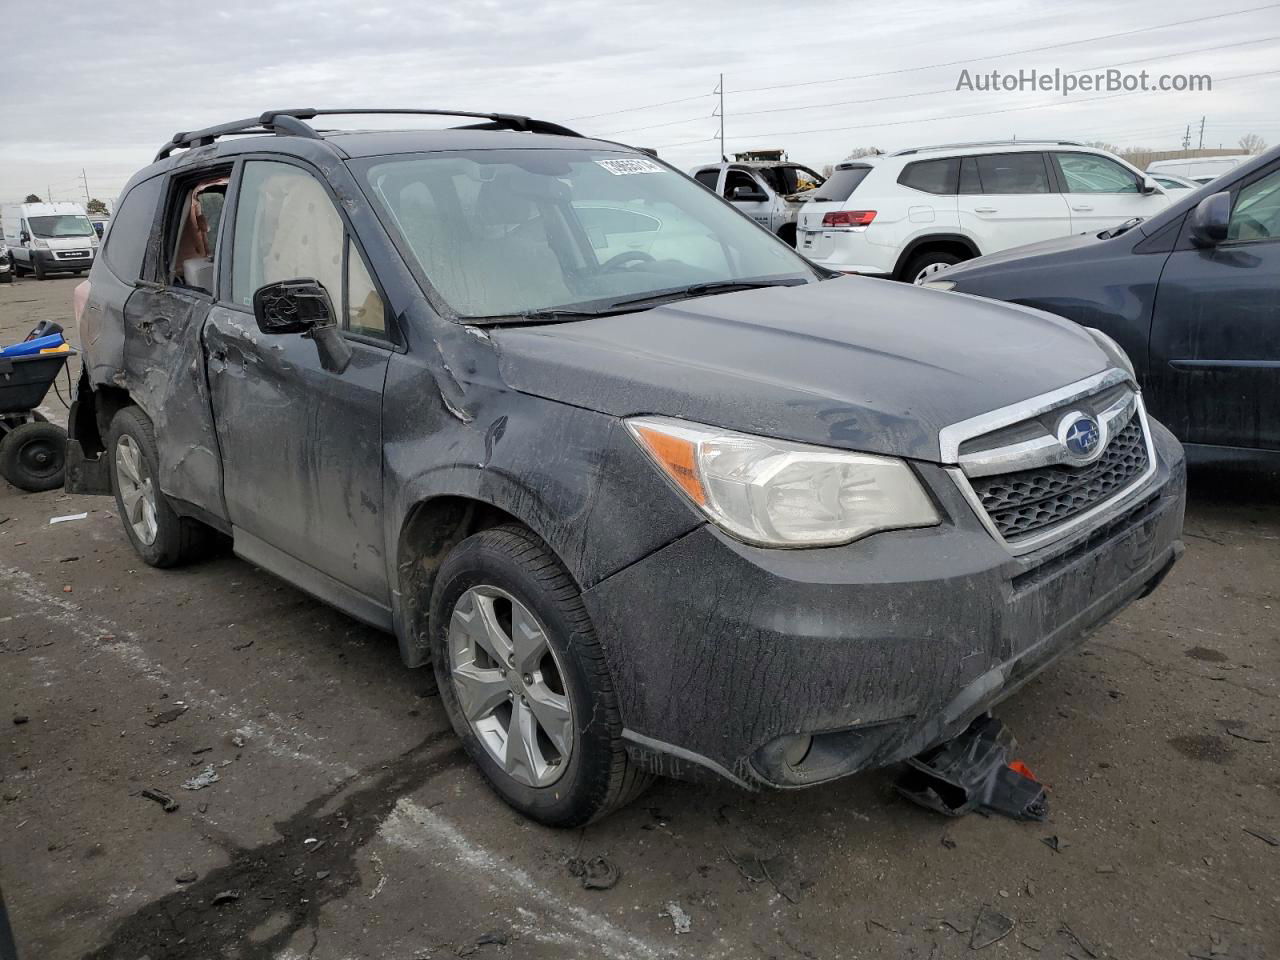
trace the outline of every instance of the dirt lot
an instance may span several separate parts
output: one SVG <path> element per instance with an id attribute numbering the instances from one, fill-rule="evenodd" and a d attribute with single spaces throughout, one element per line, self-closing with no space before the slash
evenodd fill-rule
<path id="1" fill-rule="evenodd" d="M 1001 708 L 1030 767 L 1052 787 L 1050 822 L 1038 825 L 972 816 L 951 822 L 895 798 L 889 774 L 872 774 L 807 792 L 752 795 L 730 788 L 662 782 L 628 810 L 579 832 L 556 832 L 529 824 L 498 803 L 461 756 L 426 672 L 402 669 L 393 643 L 228 554 L 191 568 L 163 573 L 140 564 L 126 542 L 110 499 L 0 491 L 0 879 L 25 958 L 379 958 L 817 958 L 969 956 L 983 905 L 1016 921 L 1011 933 L 977 956 L 1028 958 L 1280 957 L 1280 845 L 1280 773 L 1280 494 L 1274 478 L 1193 474 L 1185 557 L 1164 585 Z M 13 341 L 40 317 L 67 319 L 74 280 L 23 281 L 0 288 L 0 343 Z M 565 860 L 606 855 L 622 872 L 613 890 L 584 891 Z M 147 787 L 170 793 L 181 806 L 171 813 L 140 794 Z M 196 792 L 181 785 L 211 766 L 218 781 Z M 667 904 L 690 915 L 691 932 L 676 934 Z M 87 519 L 49 526 L 49 518 L 84 511 Z"/>

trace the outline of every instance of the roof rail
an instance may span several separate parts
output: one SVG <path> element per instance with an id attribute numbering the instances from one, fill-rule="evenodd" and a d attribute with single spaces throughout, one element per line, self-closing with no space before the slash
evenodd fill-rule
<path id="1" fill-rule="evenodd" d="M 1016 140 L 1009 140 L 998 140 L 952 143 L 925 146 L 905 149 L 894 152 L 891 156 L 898 156 L 909 155 L 927 151 L 979 147 L 1033 144 L 1067 146 L 1086 146 L 1078 141 L 1047 139 L 1024 139 Z"/>
<path id="2" fill-rule="evenodd" d="M 217 125 L 194 131 L 176 133 L 156 154 L 155 161 L 166 159 L 175 149 L 209 145 L 221 136 L 234 135 L 272 134 L 318 139 L 322 136 L 306 122 L 320 116 L 343 115 L 416 115 L 472 118 L 486 122 L 465 125 L 457 129 L 513 130 L 526 132 L 577 137 L 582 135 L 558 124 L 521 115 L 437 109 L 377 108 L 335 109 L 293 108 L 266 111 L 257 117 Z"/>

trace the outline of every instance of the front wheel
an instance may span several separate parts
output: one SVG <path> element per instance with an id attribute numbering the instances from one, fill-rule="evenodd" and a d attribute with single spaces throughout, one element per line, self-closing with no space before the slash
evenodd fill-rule
<path id="1" fill-rule="evenodd" d="M 468 537 L 450 552 L 437 575 L 430 606 L 431 653 L 443 704 L 463 745 L 496 792 L 517 811 L 548 826 L 576 828 L 634 800 L 653 778 L 633 766 L 622 744 L 620 712 L 599 642 L 574 581 L 546 545 L 527 529 L 512 523 Z"/>
<path id="2" fill-rule="evenodd" d="M 45 267 L 42 261 L 38 258 L 34 258 L 32 264 L 32 269 L 34 277 L 38 280 L 44 281 L 47 275 Z"/>
<path id="3" fill-rule="evenodd" d="M 131 544 L 145 563 L 157 567 L 171 567 L 197 558 L 205 552 L 210 534 L 209 528 L 195 520 L 177 515 L 158 486 L 159 461 L 153 424 L 139 408 L 131 406 L 122 409 L 114 416 L 108 436 L 106 453 L 118 511 Z"/>

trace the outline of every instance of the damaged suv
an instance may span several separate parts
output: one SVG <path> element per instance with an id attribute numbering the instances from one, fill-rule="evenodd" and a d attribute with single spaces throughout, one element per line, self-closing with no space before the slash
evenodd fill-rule
<path id="1" fill-rule="evenodd" d="M 115 494 L 126 534 L 145 562 L 162 568 L 195 558 L 218 530 L 241 557 L 396 637 L 407 665 L 433 664 L 446 710 L 467 750 L 501 797 L 546 824 L 579 825 L 628 801 L 655 775 L 715 775 L 749 788 L 808 786 L 909 757 L 954 735 L 1162 578 L 1181 552 L 1184 464 L 1179 444 L 1146 413 L 1127 358 L 1106 336 L 1026 308 L 824 272 L 680 172 L 634 149 L 519 116 L 466 114 L 463 128 L 390 132 L 317 131 L 307 120 L 336 111 L 288 110 L 177 136 L 128 184 L 87 288 L 77 292 L 84 363 L 70 420 L 68 489 Z"/>

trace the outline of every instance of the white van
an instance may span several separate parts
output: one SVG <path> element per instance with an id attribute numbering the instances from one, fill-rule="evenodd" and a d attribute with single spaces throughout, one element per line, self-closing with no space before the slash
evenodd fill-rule
<path id="1" fill-rule="evenodd" d="M 31 272 L 38 280 L 54 272 L 68 272 L 78 275 L 91 268 L 98 251 L 99 239 L 82 205 L 72 202 L 8 204 L 0 208 L 0 228 L 15 272 Z"/>
<path id="2" fill-rule="evenodd" d="M 1252 159 L 1252 155 L 1235 155 L 1163 160 L 1150 162 L 1145 170 L 1149 174 L 1168 174 L 1192 180 L 1199 184 L 1204 184 L 1227 172 L 1239 164 Z"/>

